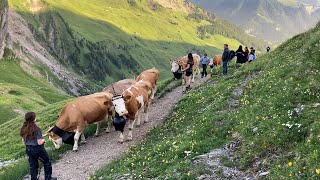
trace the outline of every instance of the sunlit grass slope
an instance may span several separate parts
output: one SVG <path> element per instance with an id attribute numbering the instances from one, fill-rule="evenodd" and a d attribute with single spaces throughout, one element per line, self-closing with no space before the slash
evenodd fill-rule
<path id="1" fill-rule="evenodd" d="M 67 98 L 68 96 L 62 94 L 52 85 L 28 74 L 19 66 L 19 62 L 16 60 L 4 60 L 6 59 L 0 61 L 0 124 L 1 124 L 15 117 L 21 113 L 44 107 L 52 103 L 58 102 L 62 100 Z"/>
<path id="2" fill-rule="evenodd" d="M 163 125 L 152 130 L 147 138 L 140 144 L 128 151 L 124 157 L 116 160 L 99 171 L 91 178 L 96 179 L 116 179 L 122 177 L 137 179 L 155 178 L 160 179 L 195 179 L 205 172 L 202 166 L 194 166 L 192 162 L 194 157 L 208 152 L 215 148 L 220 148 L 235 138 L 241 141 L 239 148 L 235 154 L 236 158 L 235 165 L 244 171 L 248 170 L 254 173 L 270 171 L 269 178 L 274 179 L 320 179 L 319 153 L 320 143 L 320 54 L 319 48 L 320 44 L 320 22 L 314 29 L 293 38 L 284 43 L 274 51 L 261 57 L 257 61 L 240 67 L 232 65 L 228 77 L 221 77 L 221 71 L 214 73 L 212 80 L 187 94 L 178 104 L 170 116 Z M 249 81 L 242 96 L 238 97 L 231 93 L 251 74 L 257 73 L 261 74 L 257 78 Z M 239 100 L 240 106 L 234 109 L 230 108 L 227 101 L 231 98 Z M 293 111 L 299 104 L 303 105 L 301 115 L 294 115 Z"/>

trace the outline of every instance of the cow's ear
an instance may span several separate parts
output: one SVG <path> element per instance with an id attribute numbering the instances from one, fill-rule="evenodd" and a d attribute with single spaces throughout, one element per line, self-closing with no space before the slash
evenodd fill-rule
<path id="1" fill-rule="evenodd" d="M 113 106 L 112 101 L 110 100 L 108 100 L 104 102 L 104 106 L 105 105 L 109 108 Z"/>
<path id="2" fill-rule="evenodd" d="M 132 96 L 129 94 L 128 94 L 124 96 L 124 101 L 127 102 L 131 100 Z"/>

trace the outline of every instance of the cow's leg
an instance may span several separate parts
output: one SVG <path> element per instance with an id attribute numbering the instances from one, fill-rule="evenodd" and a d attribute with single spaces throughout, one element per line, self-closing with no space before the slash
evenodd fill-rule
<path id="1" fill-rule="evenodd" d="M 131 141 L 133 136 L 132 133 L 134 122 L 134 120 L 129 120 L 129 128 L 128 126 L 129 130 L 128 135 L 128 140 Z"/>
<path id="2" fill-rule="evenodd" d="M 111 132 L 111 128 L 113 127 L 112 118 L 112 111 L 110 115 L 109 113 L 106 118 L 107 118 L 108 125 L 106 129 L 106 132 L 109 133 Z"/>
<path id="3" fill-rule="evenodd" d="M 141 114 L 139 111 L 136 118 L 137 120 L 136 125 L 138 128 L 141 124 Z M 130 124 L 129 127 L 130 129 Z M 131 122 L 131 121 L 130 120 L 130 122 Z"/>
<path id="4" fill-rule="evenodd" d="M 149 122 L 148 115 L 148 109 L 151 102 L 150 100 L 144 108 L 145 118 L 144 122 L 146 123 Z"/>
<path id="5" fill-rule="evenodd" d="M 157 87 L 156 85 L 153 89 L 151 98 L 153 101 L 156 91 L 157 91 Z"/>
<path id="6" fill-rule="evenodd" d="M 96 138 L 98 136 L 100 131 L 100 127 L 102 122 L 101 121 L 96 123 L 97 126 L 95 134 Z"/>
<path id="7" fill-rule="evenodd" d="M 123 132 L 120 132 L 119 141 L 121 143 L 125 142 L 124 141 L 124 137 Z"/>
<path id="8" fill-rule="evenodd" d="M 81 133 L 81 143 L 80 141 L 81 144 L 84 143 L 82 144 L 86 143 L 86 139 L 84 133 Z"/>
<path id="9" fill-rule="evenodd" d="M 196 71 L 194 71 L 192 75 L 192 81 L 190 82 L 194 83 L 195 75 Z"/>
<path id="10" fill-rule="evenodd" d="M 74 142 L 73 151 L 77 151 L 78 149 L 78 141 L 80 136 L 82 132 L 77 129 L 76 132 L 75 136 L 74 137 Z"/>

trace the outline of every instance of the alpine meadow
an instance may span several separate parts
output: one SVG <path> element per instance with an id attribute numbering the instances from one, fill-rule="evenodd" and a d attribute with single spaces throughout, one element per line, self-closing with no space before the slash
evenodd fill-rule
<path id="1" fill-rule="evenodd" d="M 0 0 L 0 180 L 30 179 L 34 170 L 26 152 L 26 145 L 21 143 L 20 128 L 25 121 L 25 114 L 32 111 L 37 114 L 36 122 L 46 142 L 44 146 L 52 163 L 52 179 L 88 179 L 92 180 L 109 179 L 295 179 L 320 179 L 320 27 L 319 0 L 290 0 L 218 1 L 192 0 Z M 99 111 L 88 112 L 91 108 L 89 100 L 97 98 L 99 94 L 106 98 L 98 107 L 113 115 L 111 132 L 106 133 L 106 118 L 100 119 L 102 128 L 96 135 L 97 120 L 90 125 L 89 119 Z M 87 139 L 75 150 L 73 145 L 68 145 L 60 135 L 53 131 L 52 127 L 60 128 L 63 133 L 70 133 L 76 141 L 80 119 L 69 120 L 77 112 L 84 117 L 85 129 L 83 133 Z M 247 59 L 252 55 L 255 59 L 249 62 L 239 63 L 240 45 L 250 49 Z M 119 92 L 115 92 L 116 82 L 124 79 L 135 79 L 135 83 Z M 184 83 L 176 75 L 181 73 L 182 78 L 188 79 L 187 69 L 194 69 L 195 82 L 188 86 L 189 79 Z M 124 133 L 117 131 L 116 116 L 126 121 Z M 49 133 L 56 133 L 64 144 L 59 148 Z M 119 106 L 114 100 L 123 99 L 124 116 L 118 112 Z M 138 110 L 133 119 L 129 119 L 130 105 Z M 217 63 L 213 56 L 225 54 L 228 49 L 232 50 Z M 43 179 L 45 167 L 40 163 L 39 179 Z M 112 87 L 114 93 L 102 92 L 106 86 Z M 80 104 L 73 103 L 84 96 L 87 100 Z M 193 65 L 196 61 L 196 54 L 201 57 L 199 66 Z M 210 63 L 202 65 L 205 59 L 204 54 L 208 54 Z M 208 75 L 196 73 L 207 67 Z M 158 71 L 160 76 L 154 77 L 146 74 Z M 182 63 L 183 56 L 189 57 L 187 65 Z M 227 75 L 222 69 L 227 64 Z M 128 100 L 125 92 L 132 94 Z M 61 120 L 68 113 L 69 119 Z M 65 108 L 68 103 L 73 110 Z M 225 14 L 225 10 L 230 10 L 230 14 Z M 129 101 L 137 101 L 133 106 Z M 271 51 L 265 52 L 270 45 Z M 120 140 L 124 135 L 125 141 Z M 235 50 L 235 57 L 231 56 Z"/>

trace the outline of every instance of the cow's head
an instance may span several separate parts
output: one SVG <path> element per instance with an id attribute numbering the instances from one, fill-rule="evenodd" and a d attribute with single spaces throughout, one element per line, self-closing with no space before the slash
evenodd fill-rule
<path id="1" fill-rule="evenodd" d="M 53 127 L 52 127 L 46 132 L 45 136 L 48 136 L 49 140 L 52 141 L 55 147 L 55 149 L 60 149 L 60 146 L 61 148 L 63 142 L 61 137 L 57 135 L 53 132 L 52 131 Z"/>
<path id="2" fill-rule="evenodd" d="M 112 103 L 115 109 L 115 111 L 119 116 L 123 116 L 128 114 L 128 112 L 126 108 L 126 103 L 128 103 L 129 102 L 131 98 L 131 94 L 127 93 L 124 93 L 124 95 L 116 96 L 112 98 Z"/>
<path id="3" fill-rule="evenodd" d="M 170 63 L 172 67 L 171 68 L 171 72 L 173 73 L 178 71 L 179 69 L 179 65 L 177 61 L 175 60 L 171 60 Z"/>

